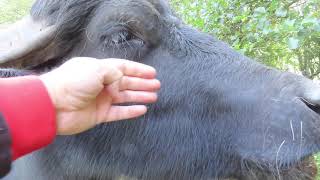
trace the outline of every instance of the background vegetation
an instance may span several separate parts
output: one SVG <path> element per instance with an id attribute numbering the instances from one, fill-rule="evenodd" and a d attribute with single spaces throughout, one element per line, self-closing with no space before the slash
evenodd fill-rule
<path id="1" fill-rule="evenodd" d="M 7 24 L 15 21 L 28 13 L 30 6 L 31 8 L 32 2 L 34 0 L 0 0 L 0 24 Z"/>
<path id="2" fill-rule="evenodd" d="M 220 39 L 226 41 L 235 49 L 263 63 L 280 69 L 301 72 L 303 75 L 312 79 L 319 78 L 320 70 L 320 0 L 171 0 L 172 4 L 175 8 L 180 16 L 188 23 L 201 30 L 214 35 Z"/>
<path id="3" fill-rule="evenodd" d="M 320 79 L 320 0 L 171 0 L 172 5 L 182 19 L 187 23 L 203 31 L 211 34 L 222 40 L 226 41 L 235 49 L 244 54 L 265 64 L 284 70 L 294 71 L 312 79 Z M 25 15 L 28 11 L 33 0 L 0 0 L 0 24 L 13 22 Z M 320 155 L 315 158 L 320 168 Z"/>

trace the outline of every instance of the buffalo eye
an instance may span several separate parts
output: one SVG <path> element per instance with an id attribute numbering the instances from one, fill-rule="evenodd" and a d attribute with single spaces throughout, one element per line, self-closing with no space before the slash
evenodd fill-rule
<path id="1" fill-rule="evenodd" d="M 111 41 L 115 44 L 121 44 L 129 41 L 134 39 L 135 38 L 132 34 L 127 31 L 122 31 L 117 34 L 113 34 L 111 37 Z"/>
<path id="2" fill-rule="evenodd" d="M 125 46 L 136 47 L 140 47 L 144 46 L 145 43 L 141 38 L 140 39 L 138 34 L 131 31 L 124 27 L 115 27 L 108 29 L 107 34 L 101 36 L 100 39 L 103 42 L 104 46 L 114 46 L 118 47 Z"/>

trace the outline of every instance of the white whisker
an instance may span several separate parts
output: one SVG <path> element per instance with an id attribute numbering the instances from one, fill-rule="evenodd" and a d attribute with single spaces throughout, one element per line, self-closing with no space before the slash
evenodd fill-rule
<path id="1" fill-rule="evenodd" d="M 88 29 L 85 29 L 85 33 L 88 40 L 92 43 L 94 43 L 92 39 L 91 39 L 89 34 L 87 30 Z"/>
<path id="2" fill-rule="evenodd" d="M 299 152 L 298 156 L 300 157 L 302 149 L 303 135 L 303 123 L 304 122 L 300 121 L 300 139 Z"/>
<path id="3" fill-rule="evenodd" d="M 268 134 L 269 128 L 270 127 L 266 128 L 266 130 L 264 134 L 263 139 L 262 149 L 265 150 L 266 142 Z"/>
<path id="4" fill-rule="evenodd" d="M 279 168 L 278 157 L 281 149 L 285 142 L 285 140 L 284 140 L 279 147 L 276 155 L 276 167 L 279 179 L 280 180 L 281 180 L 280 172 Z"/>
<path id="5" fill-rule="evenodd" d="M 295 141 L 295 136 L 293 127 L 292 120 L 290 120 L 290 124 L 292 135 L 293 141 Z"/>
<path id="6" fill-rule="evenodd" d="M 81 56 L 82 55 L 87 46 L 87 41 L 85 41 L 83 46 L 80 52 Z"/>

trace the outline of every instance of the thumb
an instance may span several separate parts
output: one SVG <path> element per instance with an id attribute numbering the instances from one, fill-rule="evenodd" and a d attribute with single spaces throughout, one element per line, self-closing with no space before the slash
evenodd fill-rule
<path id="1" fill-rule="evenodd" d="M 123 73 L 118 69 L 114 67 L 106 65 L 103 65 L 102 69 L 103 73 L 103 84 L 105 85 L 109 85 L 118 80 L 123 76 Z"/>

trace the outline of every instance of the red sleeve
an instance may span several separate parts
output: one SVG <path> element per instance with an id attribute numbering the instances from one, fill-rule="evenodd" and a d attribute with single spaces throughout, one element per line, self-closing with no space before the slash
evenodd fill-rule
<path id="1" fill-rule="evenodd" d="M 4 116 L 7 122 L 12 140 L 12 158 L 14 160 L 26 154 L 41 148 L 52 142 L 56 134 L 56 123 L 55 110 L 47 91 L 41 80 L 35 76 L 27 76 L 23 77 L 0 79 L 0 110 Z"/>

